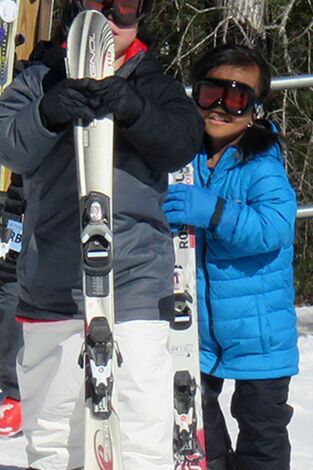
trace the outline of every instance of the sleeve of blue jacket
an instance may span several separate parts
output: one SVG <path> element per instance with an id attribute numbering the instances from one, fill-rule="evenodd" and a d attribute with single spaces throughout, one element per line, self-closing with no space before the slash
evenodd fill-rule
<path id="1" fill-rule="evenodd" d="M 222 240 L 240 249 L 242 253 L 250 254 L 270 252 L 288 246 L 293 243 L 294 235 L 294 228 L 297 206 L 295 193 L 290 184 L 281 161 L 274 156 L 266 156 L 258 158 L 251 167 L 251 173 L 245 201 L 226 200 L 223 211 L 213 237 Z"/>

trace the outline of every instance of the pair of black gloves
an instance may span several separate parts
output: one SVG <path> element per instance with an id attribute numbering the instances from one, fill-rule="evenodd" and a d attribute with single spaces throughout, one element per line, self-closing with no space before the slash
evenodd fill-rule
<path id="1" fill-rule="evenodd" d="M 142 112 L 144 106 L 143 101 L 135 89 L 126 79 L 117 76 L 113 76 L 101 80 L 87 79 L 64 79 L 44 94 L 39 106 L 40 115 L 44 126 L 51 131 L 59 131 L 65 129 L 67 125 L 79 119 L 86 125 L 93 121 L 96 118 L 101 118 L 113 112 L 114 117 L 124 125 L 129 126 L 139 118 Z"/>

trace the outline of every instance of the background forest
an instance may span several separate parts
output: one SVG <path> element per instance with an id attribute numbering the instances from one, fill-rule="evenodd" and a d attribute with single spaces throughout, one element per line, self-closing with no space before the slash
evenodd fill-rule
<path id="1" fill-rule="evenodd" d="M 277 0 L 273 1 L 257 0 L 156 0 L 153 11 L 146 24 L 153 40 L 153 48 L 164 64 L 166 71 L 180 79 L 185 85 L 189 84 L 189 71 L 193 62 L 206 48 L 226 42 L 233 42 L 260 48 L 272 68 L 273 77 L 279 76 L 313 74 L 313 0 Z M 265 108 L 265 114 L 278 122 L 286 142 L 286 168 L 292 183 L 297 192 L 300 204 L 313 204 L 313 88 L 273 92 Z M 313 304 L 313 219 L 300 219 L 297 223 L 296 254 L 295 263 L 297 298 L 297 304 Z M 61 0 L 55 0 L 54 24 L 59 20 Z"/>

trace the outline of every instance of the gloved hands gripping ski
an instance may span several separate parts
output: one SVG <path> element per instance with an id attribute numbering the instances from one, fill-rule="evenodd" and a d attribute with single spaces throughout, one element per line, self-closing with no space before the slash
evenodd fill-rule
<path id="1" fill-rule="evenodd" d="M 62 81 L 46 93 L 43 97 L 39 107 L 40 114 L 45 127 L 50 130 L 59 130 L 63 128 L 71 122 L 81 118 L 85 124 L 89 124 L 94 118 L 101 118 L 112 112 L 114 117 L 125 124 L 132 124 L 140 115 L 143 109 L 143 102 L 137 93 L 125 79 L 115 76 L 101 80 L 87 79 L 79 80 L 67 79 Z"/>
<path id="2" fill-rule="evenodd" d="M 163 205 L 163 209 L 170 224 L 175 226 L 182 224 L 191 225 L 197 227 L 206 229 L 210 227 L 211 220 L 216 208 L 218 198 L 210 190 L 196 186 L 181 184 L 174 185 L 169 185 L 168 196 Z"/>
<path id="3" fill-rule="evenodd" d="M 44 94 L 39 106 L 40 115 L 44 126 L 48 129 L 54 131 L 61 130 L 66 127 L 67 124 L 80 118 L 88 125 L 95 117 L 95 111 L 90 108 L 89 105 L 88 94 L 86 97 L 86 86 L 89 80 L 89 79 L 78 80 L 66 79 L 60 82 Z"/>
<path id="4" fill-rule="evenodd" d="M 123 78 L 117 76 L 113 76 L 102 80 L 90 80 L 88 87 L 91 97 L 89 101 L 89 105 L 95 112 L 98 119 L 112 112 L 116 119 L 126 124 L 130 125 L 140 117 L 143 109 L 143 101 L 134 88 Z"/>

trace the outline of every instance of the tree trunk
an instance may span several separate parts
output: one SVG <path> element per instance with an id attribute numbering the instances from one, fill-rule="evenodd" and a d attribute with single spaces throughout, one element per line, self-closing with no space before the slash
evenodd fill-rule
<path id="1" fill-rule="evenodd" d="M 228 29 L 231 22 L 234 22 L 239 28 L 243 28 L 242 32 L 245 35 L 249 42 L 253 43 L 262 36 L 264 28 L 265 0 L 218 0 L 218 4 L 223 10 L 223 18 Z"/>

